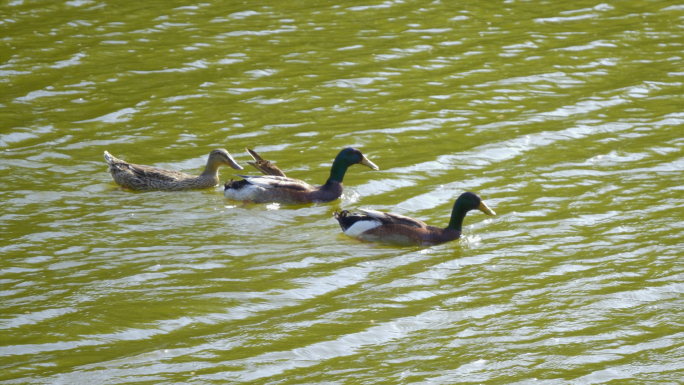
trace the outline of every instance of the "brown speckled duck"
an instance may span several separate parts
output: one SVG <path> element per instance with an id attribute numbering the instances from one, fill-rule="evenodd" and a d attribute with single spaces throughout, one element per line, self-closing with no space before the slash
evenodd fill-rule
<path id="1" fill-rule="evenodd" d="M 134 190 L 145 191 L 156 190 L 173 191 L 195 189 L 210 188 L 216 186 L 219 182 L 218 170 L 221 165 L 228 165 L 237 170 L 244 169 L 237 164 L 226 149 L 217 149 L 210 152 L 204 171 L 198 176 L 194 176 L 180 172 L 147 166 L 131 164 L 116 158 L 105 150 L 104 155 L 105 159 L 109 165 L 109 170 L 115 182 L 122 187 Z"/>
<path id="2" fill-rule="evenodd" d="M 264 159 L 257 153 L 255 151 L 248 148 L 245 148 L 248 153 L 254 158 L 254 162 L 246 162 L 256 168 L 264 174 L 267 175 L 286 177 L 285 173 L 279 169 L 276 165 L 269 161 Z"/>
<path id="3" fill-rule="evenodd" d="M 292 204 L 317 203 L 329 202 L 339 198 L 343 191 L 343 179 L 348 167 L 357 164 L 362 164 L 374 170 L 378 170 L 377 166 L 366 158 L 359 150 L 350 147 L 342 150 L 335 159 L 331 169 L 330 176 L 324 185 L 315 187 L 310 185 L 303 181 L 282 176 L 249 176 L 237 175 L 245 179 L 236 181 L 231 180 L 226 183 L 224 193 L 225 197 L 230 199 L 259 203 L 276 202 Z"/>
<path id="4" fill-rule="evenodd" d="M 379 212 L 374 210 L 360 210 L 364 213 L 351 213 L 345 210 L 340 213 L 334 212 L 334 217 L 339 223 L 345 235 L 364 241 L 387 243 L 402 245 L 424 245 L 439 244 L 460 238 L 462 231 L 462 224 L 467 212 L 477 209 L 488 215 L 494 216 L 495 214 L 476 193 L 469 192 L 462 193 L 454 204 L 449 225 L 445 228 L 429 226 L 420 220 L 396 214 Z"/>

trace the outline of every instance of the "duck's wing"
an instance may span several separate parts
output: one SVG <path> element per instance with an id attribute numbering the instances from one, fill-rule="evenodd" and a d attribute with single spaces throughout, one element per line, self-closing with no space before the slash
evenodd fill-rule
<path id="1" fill-rule="evenodd" d="M 175 171 L 156 168 L 148 166 L 144 166 L 132 164 L 127 164 L 128 168 L 139 178 L 154 179 L 161 181 L 176 181 L 187 178 L 187 174 Z"/>
<path id="2" fill-rule="evenodd" d="M 133 177 L 150 179 L 154 179 L 162 181 L 177 181 L 188 176 L 185 174 L 180 172 L 147 166 L 132 164 L 119 159 L 115 157 L 106 151 L 105 150 L 104 155 L 106 160 L 109 165 L 112 173 L 127 174 Z"/>
<path id="3" fill-rule="evenodd" d="M 300 180 L 281 176 L 254 176 L 236 175 L 245 179 L 250 184 L 267 189 L 285 189 L 299 191 L 310 191 L 314 189 L 314 187 Z"/>
<path id="4" fill-rule="evenodd" d="M 384 224 L 394 224 L 403 225 L 411 227 L 422 228 L 426 228 L 429 226 L 421 221 L 417 219 L 397 214 L 381 212 L 380 211 L 365 209 L 358 209 L 361 211 L 370 217 L 371 217 L 380 221 Z"/>
<path id="5" fill-rule="evenodd" d="M 269 161 L 264 159 L 257 153 L 249 148 L 245 148 L 249 154 L 254 158 L 254 162 L 247 162 L 251 165 L 266 175 L 286 177 L 285 173 L 279 169 L 276 165 Z"/>

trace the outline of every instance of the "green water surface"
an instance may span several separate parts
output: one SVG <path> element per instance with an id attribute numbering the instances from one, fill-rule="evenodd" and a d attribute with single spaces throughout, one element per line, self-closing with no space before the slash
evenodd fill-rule
<path id="1" fill-rule="evenodd" d="M 568 2 L 496 1 L 205 2 L 100 0 L 45 1 L 9 0 L 0 5 L 0 384 L 248 383 L 253 384 L 676 384 L 684 372 L 683 284 L 684 202 L 684 6 L 675 1 Z M 346 146 L 358 147 L 381 171 L 355 165 L 348 170 L 342 199 L 315 205 L 244 204 L 223 198 L 222 186 L 202 191 L 138 193 L 119 189 L 109 175 L 102 155 L 105 150 L 127 161 L 199 174 L 211 149 L 226 148 L 253 175 L 244 147 L 252 147 L 292 176 L 316 185 L 325 182 L 335 155 Z M 393 247 L 361 243 L 344 236 L 332 215 L 335 210 L 369 208 L 412 216 L 436 226 L 446 226 L 454 199 L 465 190 L 479 193 L 498 216 L 469 213 L 461 240 L 433 247 Z M 220 180 L 235 178 L 233 169 L 223 167 Z"/>

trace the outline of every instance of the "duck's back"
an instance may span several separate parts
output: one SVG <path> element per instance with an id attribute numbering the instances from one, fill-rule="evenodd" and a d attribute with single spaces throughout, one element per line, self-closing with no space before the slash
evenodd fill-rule
<path id="1" fill-rule="evenodd" d="M 290 204 L 323 203 L 332 201 L 339 198 L 342 194 L 343 187 L 341 183 L 327 183 L 325 186 L 315 187 L 297 179 L 277 176 L 240 176 L 246 179 L 235 181 L 230 181 L 225 184 L 225 189 L 224 194 L 227 198 L 235 200 L 250 201 L 256 203 L 265 203 L 274 202 Z"/>
<path id="2" fill-rule="evenodd" d="M 218 178 L 203 177 L 199 177 L 176 171 L 128 163 L 117 158 L 105 151 L 104 155 L 106 160 L 109 165 L 109 170 L 115 182 L 121 186 L 132 190 L 143 191 L 157 190 L 166 191 L 175 191 L 202 188 L 207 188 L 215 186 L 218 182 Z"/>
<path id="3" fill-rule="evenodd" d="M 391 223 L 382 225 L 366 231 L 357 237 L 360 239 L 369 242 L 380 242 L 401 245 L 429 245 L 445 243 L 460 238 L 461 232 L 456 230 L 444 229 L 432 226 L 420 227 L 411 226 L 404 224 Z"/>

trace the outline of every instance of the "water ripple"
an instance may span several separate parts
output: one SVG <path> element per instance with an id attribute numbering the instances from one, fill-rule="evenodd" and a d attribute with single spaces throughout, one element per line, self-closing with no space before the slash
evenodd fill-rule
<path id="1" fill-rule="evenodd" d="M 622 4 L 572 3 L 543 8 L 531 3 L 461 4 L 459 11 L 439 2 L 422 5 L 393 1 L 362 5 L 283 3 L 240 5 L 226 3 L 176 4 L 122 2 L 115 7 L 90 1 L 70 1 L 62 7 L 44 7 L 13 0 L 1 22 L 8 57 L 0 67 L 0 108 L 4 130 L 0 136 L 0 230 L 3 234 L 0 291 L 4 306 L 0 315 L 1 359 L 4 383 L 178 383 L 201 382 L 262 383 L 530 383 L 678 382 L 682 369 L 682 334 L 676 323 L 684 290 L 679 259 L 684 230 L 680 216 L 684 141 L 681 137 L 681 5 L 669 2 L 632 7 Z M 226 148 L 242 163 L 251 159 L 241 149 L 254 148 L 293 176 L 316 184 L 327 180 L 335 153 L 347 146 L 359 146 L 382 170 L 374 172 L 355 165 L 347 172 L 341 201 L 305 206 L 243 204 L 224 200 L 221 186 L 203 191 L 136 193 L 119 189 L 108 174 L 102 156 L 104 149 L 139 163 L 199 174 L 212 148 Z M 343 236 L 331 212 L 342 209 L 375 208 L 417 217 L 435 225 L 445 225 L 455 198 L 464 190 L 476 191 L 499 213 L 495 218 L 470 212 L 460 240 L 426 248 L 401 248 L 363 243 Z M 223 182 L 235 173 L 223 167 L 219 172 Z"/>

